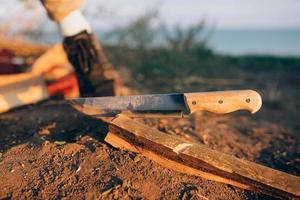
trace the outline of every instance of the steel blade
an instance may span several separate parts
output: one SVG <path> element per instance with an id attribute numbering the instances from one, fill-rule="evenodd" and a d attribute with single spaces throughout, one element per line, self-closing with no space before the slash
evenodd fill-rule
<path id="1" fill-rule="evenodd" d="M 180 115 L 188 113 L 188 111 L 185 105 L 184 96 L 183 94 L 156 94 L 152 95 L 148 95 L 126 96 L 102 97 L 81 98 L 69 100 L 72 106 L 78 110 L 88 115 L 97 116 L 114 116 L 120 113 L 125 112 L 129 112 L 135 115 L 149 115 L 153 114 L 172 115 Z"/>

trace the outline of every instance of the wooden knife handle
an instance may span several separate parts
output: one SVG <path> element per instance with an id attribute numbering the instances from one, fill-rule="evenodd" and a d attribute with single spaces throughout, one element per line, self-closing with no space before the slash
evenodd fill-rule
<path id="1" fill-rule="evenodd" d="M 262 100 L 260 95 L 256 91 L 250 90 L 239 90 L 235 91 L 229 91 L 215 92 L 193 93 L 184 93 L 185 101 L 189 109 L 190 113 L 192 113 L 196 111 L 203 110 L 215 113 L 223 114 L 233 112 L 239 110 L 246 110 L 252 113 L 256 113 L 260 109 L 262 105 Z"/>

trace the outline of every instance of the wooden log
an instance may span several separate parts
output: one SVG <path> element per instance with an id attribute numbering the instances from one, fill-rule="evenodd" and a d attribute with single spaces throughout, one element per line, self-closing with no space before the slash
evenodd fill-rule
<path id="1" fill-rule="evenodd" d="M 25 73 L 20 75 L 16 75 L 0 76 L 0 113 L 5 112 L 13 108 L 34 103 L 47 99 L 49 96 L 47 90 L 46 84 L 44 78 L 40 75 L 34 75 L 30 73 Z"/>
<path id="2" fill-rule="evenodd" d="M 38 78 L 42 79 L 43 77 L 40 75 L 34 74 L 30 72 L 25 72 L 27 73 L 23 73 L 11 75 L 0 75 L 0 87 L 3 87 L 17 83 L 21 83 L 21 82 L 33 80 Z"/>
<path id="3" fill-rule="evenodd" d="M 115 147 L 139 153 L 168 168 L 179 172 L 202 177 L 211 180 L 235 186 L 244 189 L 256 191 L 270 195 L 283 198 L 293 198 L 300 197 L 300 178 L 280 171 L 276 170 L 248 161 L 244 160 L 210 149 L 204 145 L 191 143 L 187 142 L 182 139 L 175 136 L 171 136 L 133 120 L 123 115 L 119 115 L 115 119 L 108 121 L 109 125 L 109 133 L 104 140 Z"/>

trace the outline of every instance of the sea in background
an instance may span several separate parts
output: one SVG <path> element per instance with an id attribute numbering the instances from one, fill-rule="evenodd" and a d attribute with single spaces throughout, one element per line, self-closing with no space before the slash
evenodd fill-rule
<path id="1" fill-rule="evenodd" d="M 284 29 L 276 30 L 216 30 L 212 31 L 208 37 L 208 46 L 212 48 L 216 52 L 221 54 L 230 55 L 270 55 L 275 56 L 296 57 L 300 57 L 300 27 L 299 29 L 289 30 Z M 41 34 L 44 35 L 39 37 L 37 35 L 33 34 L 30 38 L 31 41 L 40 42 L 55 43 L 60 41 L 60 36 L 58 35 L 58 31 L 52 31 Z M 96 31 L 97 36 L 105 44 L 105 32 L 101 31 Z"/>
<path id="2" fill-rule="evenodd" d="M 208 45 L 217 52 L 222 54 L 241 55 L 255 54 L 256 55 L 265 55 L 288 56 L 300 56 L 300 29 L 290 30 L 284 30 L 279 30 L 219 30 L 212 32 L 212 34 L 209 38 Z"/>

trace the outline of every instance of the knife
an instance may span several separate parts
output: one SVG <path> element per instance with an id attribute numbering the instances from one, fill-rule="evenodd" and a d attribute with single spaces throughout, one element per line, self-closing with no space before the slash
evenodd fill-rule
<path id="1" fill-rule="evenodd" d="M 194 93 L 163 94 L 138 95 L 134 96 L 93 97 L 87 98 L 68 99 L 68 102 L 76 109 L 84 114 L 96 117 L 113 117 L 121 113 L 126 114 L 132 117 L 157 117 L 162 116 L 183 117 L 191 114 L 197 111 L 207 111 L 220 114 L 230 113 L 239 110 L 246 110 L 252 113 L 256 113 L 262 105 L 262 100 L 260 95 L 256 91 L 250 90 L 239 90 L 235 91 L 204 92 Z"/>

